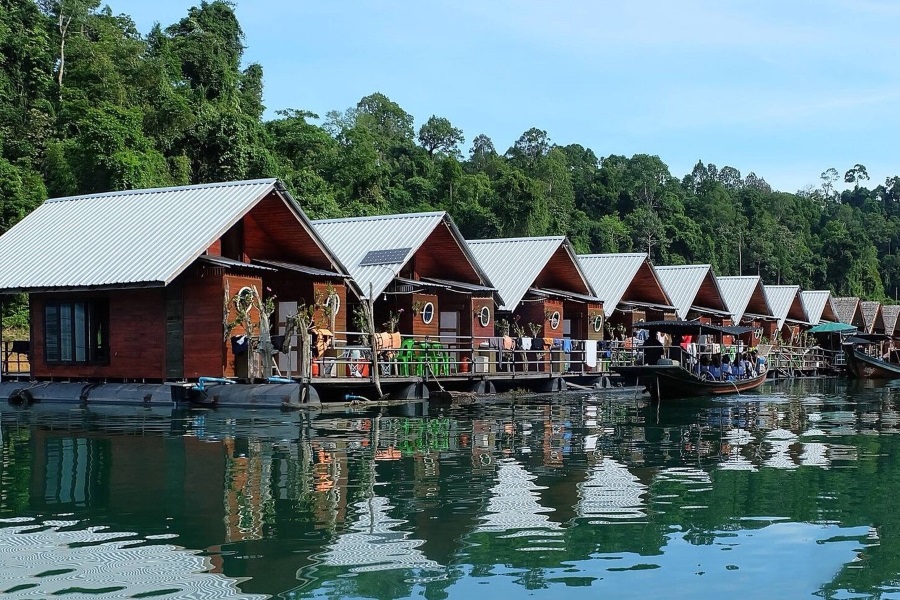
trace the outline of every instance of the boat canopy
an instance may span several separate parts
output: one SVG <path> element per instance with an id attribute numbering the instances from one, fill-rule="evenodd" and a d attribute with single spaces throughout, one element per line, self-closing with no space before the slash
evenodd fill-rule
<path id="1" fill-rule="evenodd" d="M 753 331 L 755 328 L 742 326 L 722 326 L 702 323 L 695 320 L 690 321 L 676 320 L 668 321 L 657 321 L 634 323 L 634 329 L 645 329 L 670 334 L 693 335 L 701 335 L 705 333 L 720 333 L 728 335 L 741 335 Z"/>

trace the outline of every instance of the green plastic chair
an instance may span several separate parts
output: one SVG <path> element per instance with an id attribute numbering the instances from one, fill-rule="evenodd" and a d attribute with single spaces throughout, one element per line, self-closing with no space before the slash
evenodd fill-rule
<path id="1" fill-rule="evenodd" d="M 429 355 L 429 363 L 433 365 L 434 374 L 442 376 L 448 376 L 450 373 L 450 359 L 449 352 L 444 352 L 444 347 L 439 341 L 431 344 Z"/>
<path id="2" fill-rule="evenodd" d="M 410 337 L 402 341 L 401 346 L 396 356 L 397 368 L 398 375 L 406 377 L 410 377 L 411 368 L 412 364 L 415 359 L 415 342 Z"/>

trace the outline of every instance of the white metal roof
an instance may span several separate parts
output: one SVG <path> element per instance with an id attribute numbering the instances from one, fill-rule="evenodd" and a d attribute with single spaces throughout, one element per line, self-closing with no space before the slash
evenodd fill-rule
<path id="1" fill-rule="evenodd" d="M 617 254 L 604 254 L 578 255 L 578 261 L 596 295 L 604 302 L 604 310 L 607 316 L 613 315 L 622 298 L 643 264 L 649 260 L 647 253 L 619 253 Z"/>
<path id="2" fill-rule="evenodd" d="M 561 247 L 566 249 L 586 288 L 593 291 L 567 239 L 563 236 L 547 236 L 543 237 L 533 237 L 475 240 L 469 240 L 468 245 L 478 262 L 496 287 L 503 302 L 499 309 L 512 311 L 516 308 L 556 252 Z"/>
<path id="3" fill-rule="evenodd" d="M 357 284 L 364 298 L 369 298 L 370 288 L 373 297 L 377 297 L 391 282 L 436 228 L 444 221 L 458 241 L 461 249 L 487 288 L 492 286 L 490 279 L 485 275 L 447 212 L 438 211 L 423 213 L 317 220 L 313 224 L 320 236 L 349 272 Z M 364 257 L 372 251 L 408 249 L 399 261 L 389 264 L 372 264 L 361 266 Z"/>
<path id="4" fill-rule="evenodd" d="M 750 301 L 757 287 L 761 287 L 761 280 L 759 276 L 727 276 L 725 277 L 717 277 L 717 282 L 730 313 L 735 324 L 738 324 L 743 317 L 746 311 Z M 771 308 L 769 305 L 769 314 L 771 314 Z M 768 300 L 766 300 L 768 307 Z"/>
<path id="5" fill-rule="evenodd" d="M 808 318 L 811 325 L 818 325 L 822 319 L 822 315 L 827 304 L 831 302 L 832 297 L 830 291 L 826 290 L 816 290 L 812 291 L 801 291 L 800 294 L 802 302 Z"/>
<path id="6" fill-rule="evenodd" d="M 799 286 L 793 285 L 766 285 L 764 288 L 770 306 L 777 321 L 777 325 L 779 329 L 784 325 L 794 300 L 798 295 L 800 290 Z"/>
<path id="7" fill-rule="evenodd" d="M 276 179 L 266 179 L 103 193 L 48 200 L 0 237 L 0 291 L 17 291 L 107 287 L 167 285 L 264 197 L 274 190 L 278 191 L 326 254 L 327 253 L 302 211 L 294 204 Z"/>
<path id="8" fill-rule="evenodd" d="M 706 264 L 700 265 L 656 266 L 655 270 L 666 292 L 676 308 L 677 317 L 682 320 L 686 318 L 707 275 L 712 272 L 711 265 Z M 718 288 L 717 280 L 713 275 L 713 281 Z"/>

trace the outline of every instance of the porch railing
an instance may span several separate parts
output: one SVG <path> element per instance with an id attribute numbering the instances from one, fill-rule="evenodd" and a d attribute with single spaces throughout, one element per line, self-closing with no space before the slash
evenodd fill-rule
<path id="1" fill-rule="evenodd" d="M 3 340 L 0 344 L 0 375 L 5 376 L 18 376 L 30 374 L 30 366 L 29 357 L 30 345 L 28 341 L 14 340 Z"/>

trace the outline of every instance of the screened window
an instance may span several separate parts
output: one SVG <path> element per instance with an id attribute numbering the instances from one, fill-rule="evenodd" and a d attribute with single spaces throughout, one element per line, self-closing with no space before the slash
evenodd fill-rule
<path id="1" fill-rule="evenodd" d="M 44 326 L 46 362 L 51 363 L 106 363 L 109 357 L 108 348 L 108 303 L 104 300 L 91 300 L 70 302 L 49 302 L 45 304 Z"/>

